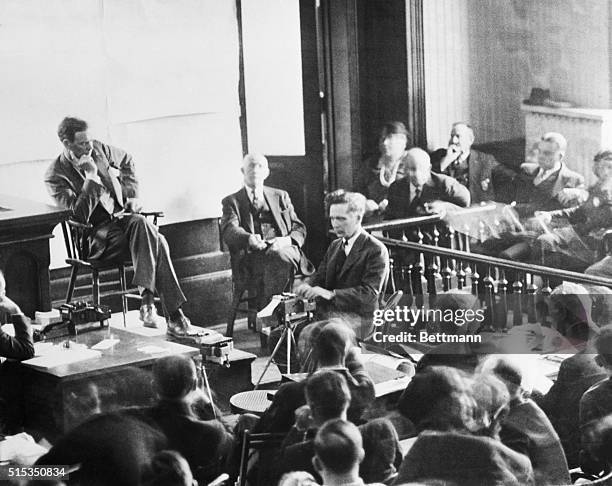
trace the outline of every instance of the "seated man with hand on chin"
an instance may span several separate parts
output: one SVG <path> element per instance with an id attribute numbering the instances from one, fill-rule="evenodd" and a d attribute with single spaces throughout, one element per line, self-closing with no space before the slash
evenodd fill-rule
<path id="1" fill-rule="evenodd" d="M 373 311 L 378 308 L 378 299 L 389 271 L 389 254 L 385 246 L 362 228 L 362 220 L 365 210 L 365 197 L 361 194 L 338 190 L 326 196 L 326 204 L 333 229 L 338 238 L 331 243 L 319 267 L 308 283 L 304 283 L 296 289 L 297 294 L 308 299 L 316 299 L 318 306 L 317 310 L 326 313 L 354 313 L 360 317 L 355 327 L 362 326 L 362 322 L 371 326 Z M 360 333 L 362 338 L 366 336 L 368 329 L 361 329 Z"/>
<path id="2" fill-rule="evenodd" d="M 138 183 L 132 157 L 123 150 L 91 139 L 87 122 L 77 118 L 68 117 L 63 119 L 58 128 L 58 136 L 64 147 L 63 152 L 52 162 L 45 175 L 45 183 L 51 196 L 59 206 L 72 210 L 75 221 L 93 226 L 89 241 L 88 261 L 122 262 L 131 258 L 134 268 L 133 284 L 141 288 L 142 300 L 140 317 L 145 327 L 158 327 L 161 321 L 154 304 L 154 291 L 158 292 L 168 313 L 167 322 L 169 335 L 180 337 L 198 334 L 180 308 L 186 301 L 173 267 L 167 242 L 155 226 L 139 213 L 142 207 L 138 200 Z"/>

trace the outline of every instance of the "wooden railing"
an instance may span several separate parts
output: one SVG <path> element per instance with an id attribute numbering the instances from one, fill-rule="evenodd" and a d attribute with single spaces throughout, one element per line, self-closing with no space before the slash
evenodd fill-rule
<path id="1" fill-rule="evenodd" d="M 526 316 L 527 322 L 534 323 L 539 320 L 547 325 L 548 299 L 552 291 L 551 285 L 566 281 L 586 285 L 612 288 L 612 279 L 567 271 L 559 269 L 487 256 L 470 252 L 470 238 L 447 227 L 438 216 L 421 217 L 390 221 L 364 227 L 388 247 L 394 261 L 392 271 L 394 284 L 408 296 L 409 304 L 417 307 L 433 305 L 438 294 L 453 289 L 466 289 L 478 296 L 490 315 L 489 324 L 493 329 L 503 330 L 507 328 L 509 314 L 511 326 L 523 323 Z M 432 245 L 423 241 L 423 233 L 434 234 Z M 417 234 L 417 241 L 409 241 L 404 237 L 408 233 Z M 411 254 L 413 263 L 405 264 L 402 255 Z M 401 239 L 388 237 L 389 232 L 402 235 Z M 447 247 L 440 246 L 440 241 L 446 241 Z M 537 308 L 539 302 L 546 304 Z"/>

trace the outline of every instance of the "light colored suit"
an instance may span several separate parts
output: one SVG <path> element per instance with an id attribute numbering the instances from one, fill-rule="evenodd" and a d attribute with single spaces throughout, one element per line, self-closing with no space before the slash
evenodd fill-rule
<path id="1" fill-rule="evenodd" d="M 115 213 L 123 209 L 128 199 L 138 197 L 138 184 L 132 157 L 121 149 L 104 144 L 98 141 L 93 141 L 92 157 L 96 164 L 101 183 L 86 178 L 63 153 L 52 162 L 45 175 L 45 183 L 50 194 L 59 206 L 72 210 L 74 220 L 91 224 L 94 228 L 89 240 L 88 260 L 93 261 L 120 261 L 131 258 L 134 265 L 134 284 L 159 293 L 168 310 L 173 311 L 181 306 L 186 300 L 181 290 L 171 262 L 167 242 L 154 225 L 141 215 L 136 214 L 118 219 L 113 217 L 102 203 L 103 195 L 106 191 L 113 198 Z"/>

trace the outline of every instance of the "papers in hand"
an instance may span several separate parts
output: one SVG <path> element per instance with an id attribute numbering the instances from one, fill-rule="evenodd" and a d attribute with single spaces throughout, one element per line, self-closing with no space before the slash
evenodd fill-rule
<path id="1" fill-rule="evenodd" d="M 263 318 L 272 316 L 274 311 L 282 300 L 283 299 L 282 295 L 274 295 L 272 299 L 268 305 L 258 312 L 257 317 L 259 318 Z"/>

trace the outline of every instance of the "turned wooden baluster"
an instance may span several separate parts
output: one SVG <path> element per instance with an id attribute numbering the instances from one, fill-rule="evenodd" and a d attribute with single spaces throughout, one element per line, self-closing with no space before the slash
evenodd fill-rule
<path id="1" fill-rule="evenodd" d="M 450 270 L 449 276 L 449 280 L 447 284 L 450 289 L 454 288 L 458 288 L 457 275 L 457 262 L 455 259 L 447 258 L 446 261 L 446 265 L 443 272 L 443 277 L 447 269 Z M 457 250 L 457 244 L 456 239 L 458 235 L 452 226 L 449 227 L 450 248 L 453 250 Z"/>
<path id="2" fill-rule="evenodd" d="M 491 275 L 491 269 L 492 268 L 488 267 L 486 277 L 484 277 L 483 282 L 485 290 L 485 303 L 489 310 L 490 316 L 490 320 L 486 324 L 483 329 L 485 331 L 493 331 L 493 325 L 496 321 L 496 310 L 495 306 L 496 302 L 495 295 L 494 283 L 494 279 Z"/>
<path id="3" fill-rule="evenodd" d="M 505 270 L 501 269 L 501 277 L 498 281 L 498 285 L 499 305 L 500 312 L 498 314 L 498 328 L 502 330 L 502 332 L 507 332 L 508 301 L 508 295 L 507 297 L 508 287 L 508 282 L 505 276 Z"/>
<path id="4" fill-rule="evenodd" d="M 550 297 L 552 290 L 549 284 L 549 278 L 545 276 L 543 282 L 543 286 L 541 290 L 541 300 L 542 304 L 540 308 L 541 308 L 541 324 L 549 328 L 551 324 L 548 320 L 550 304 Z"/>
<path id="5" fill-rule="evenodd" d="M 408 302 L 406 302 L 406 306 L 411 306 L 414 302 L 413 279 L 413 270 L 414 266 L 411 264 L 407 266 L 401 265 L 401 274 L 404 294 L 408 297 Z"/>
<path id="6" fill-rule="evenodd" d="M 393 258 L 389 258 L 389 279 L 387 283 L 387 286 L 385 290 L 387 294 L 391 294 L 395 292 L 396 290 L 396 279 L 394 273 L 395 272 L 394 265 L 394 260 Z"/>
<path id="7" fill-rule="evenodd" d="M 440 273 L 440 258 L 436 252 L 434 255 L 430 256 L 430 263 L 426 272 L 427 284 L 427 293 L 430 299 L 429 304 L 433 305 L 436 299 L 436 297 L 442 290 L 442 277 Z M 439 247 L 439 232 L 436 225 L 434 225 L 433 232 L 434 237 L 433 242 L 435 247 Z"/>
<path id="8" fill-rule="evenodd" d="M 529 276 L 528 280 L 529 282 L 526 289 L 527 297 L 527 305 L 528 323 L 537 323 L 536 302 L 536 295 L 538 288 L 535 284 L 533 274 L 526 274 Z"/>
<path id="9" fill-rule="evenodd" d="M 470 253 L 471 253 L 470 242 L 470 240 L 469 225 L 466 224 L 464 228 L 465 229 L 464 238 L 465 248 L 465 252 Z M 464 268 L 466 275 L 470 275 L 472 274 L 472 270 L 470 266 L 469 262 L 467 262 Z"/>
<path id="10" fill-rule="evenodd" d="M 413 270 L 413 274 L 414 278 L 413 282 L 416 306 L 421 307 L 424 302 L 424 295 L 427 291 L 427 281 L 425 277 L 425 260 L 423 251 L 418 253 L 418 260 Z M 418 243 L 423 244 L 424 236 L 419 227 L 417 230 Z"/>
<path id="11" fill-rule="evenodd" d="M 459 269 L 457 272 L 457 288 L 461 290 L 462 289 L 466 286 L 467 282 L 467 277 L 466 272 L 465 272 L 463 267 L 464 265 L 462 260 L 458 260 Z"/>
<path id="12" fill-rule="evenodd" d="M 513 282 L 512 286 L 513 294 L 513 326 L 518 326 L 522 324 L 522 320 L 523 308 L 522 303 L 523 283 L 518 279 Z"/>

